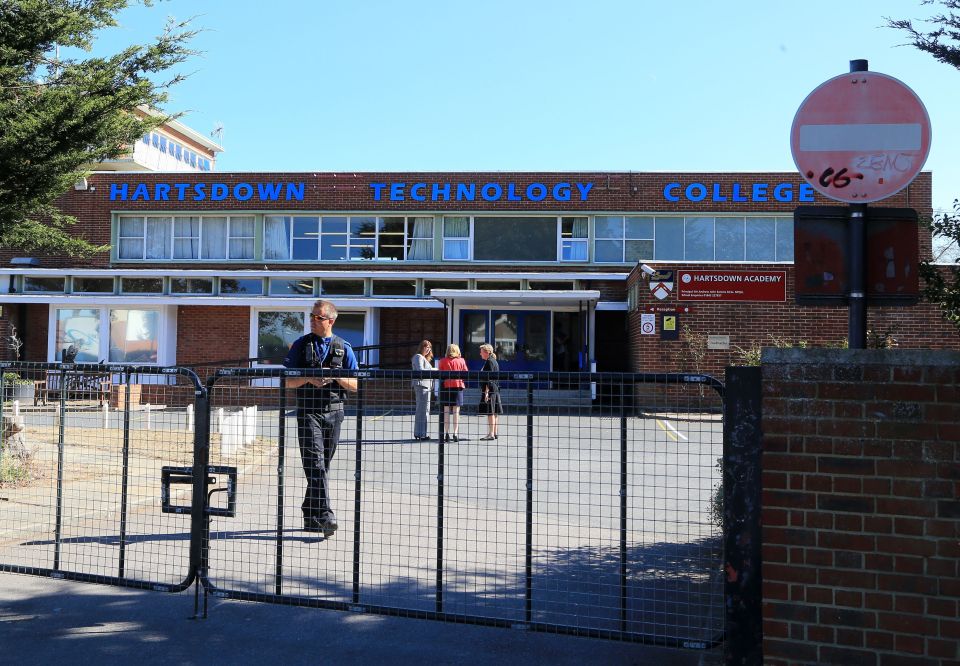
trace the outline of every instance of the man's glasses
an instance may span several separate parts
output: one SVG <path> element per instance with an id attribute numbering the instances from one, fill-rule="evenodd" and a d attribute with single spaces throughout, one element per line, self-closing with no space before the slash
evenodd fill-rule
<path id="1" fill-rule="evenodd" d="M 311 320 L 316 321 L 333 321 L 334 318 L 311 313 L 309 316 Z"/>

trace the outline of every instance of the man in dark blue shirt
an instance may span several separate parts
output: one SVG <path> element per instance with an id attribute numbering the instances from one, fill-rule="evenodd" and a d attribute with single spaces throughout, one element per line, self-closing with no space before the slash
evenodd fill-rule
<path id="1" fill-rule="evenodd" d="M 329 468 L 339 440 L 341 425 L 344 418 L 344 401 L 346 392 L 356 392 L 357 378 L 287 378 L 287 387 L 297 388 L 297 409 L 298 439 L 307 486 L 302 506 L 305 531 L 323 533 L 327 539 L 338 529 L 337 520 L 330 503 Z M 310 316 L 311 333 L 295 340 L 282 364 L 289 368 L 358 369 L 358 362 L 350 344 L 332 333 L 338 312 L 333 303 L 319 299 L 313 306 Z"/>

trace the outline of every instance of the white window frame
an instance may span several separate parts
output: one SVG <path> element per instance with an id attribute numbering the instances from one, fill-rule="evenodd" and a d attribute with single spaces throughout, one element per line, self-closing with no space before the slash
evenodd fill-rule
<path id="1" fill-rule="evenodd" d="M 109 363 L 110 327 L 110 312 L 114 310 L 132 310 L 158 312 L 157 341 L 157 362 L 138 362 L 134 365 L 140 365 L 161 367 L 175 364 L 175 351 L 174 346 L 176 339 L 176 306 L 156 304 L 117 304 L 102 305 L 80 305 L 50 304 L 48 316 L 48 345 L 47 356 L 48 362 L 54 362 L 57 344 L 58 311 L 62 309 L 74 310 L 79 309 L 98 310 L 100 319 L 99 328 L 100 339 L 97 357 Z"/>
<path id="2" fill-rule="evenodd" d="M 581 215 L 561 215 L 557 217 L 557 261 L 564 263 L 586 263 L 590 261 L 590 220 L 589 216 Z M 568 239 L 563 238 L 563 220 L 566 218 L 570 219 L 577 218 L 584 218 L 587 222 L 587 236 L 581 239 L 572 237 Z M 582 245 L 586 248 L 585 259 L 563 259 L 563 248 L 565 243 Z"/>
<path id="3" fill-rule="evenodd" d="M 441 219 L 442 260 L 443 261 L 473 261 L 474 231 L 474 216 L 452 215 L 444 215 Z M 450 237 L 451 241 L 461 242 L 466 240 L 467 244 L 467 258 L 447 258 L 447 238 L 445 234 L 446 219 L 454 217 L 466 217 L 468 221 L 468 236 L 464 237 Z"/>
<path id="4" fill-rule="evenodd" d="M 310 333 L 310 324 L 309 315 L 312 310 L 312 305 L 304 307 L 291 307 L 275 306 L 251 307 L 249 321 L 249 339 L 248 358 L 256 358 L 258 350 L 258 318 L 260 312 L 279 312 L 304 313 L 304 328 L 302 335 Z M 374 309 L 370 308 L 356 308 L 342 309 L 338 308 L 338 315 L 349 314 L 362 314 L 364 318 L 364 330 L 363 334 L 365 343 L 376 338 L 376 329 Z M 255 385 L 270 386 L 278 386 L 278 378 L 263 380 L 251 380 L 259 383 Z M 282 365 L 254 363 L 253 367 L 276 368 L 283 367 Z"/>

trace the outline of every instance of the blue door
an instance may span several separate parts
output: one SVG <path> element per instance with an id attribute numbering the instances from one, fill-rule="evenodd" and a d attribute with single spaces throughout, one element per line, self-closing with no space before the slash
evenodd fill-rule
<path id="1" fill-rule="evenodd" d="M 493 345 L 501 371 L 550 371 L 550 331 L 551 315 L 550 311 L 480 310 L 475 311 L 464 311 L 461 316 L 461 328 L 462 352 L 471 370 L 479 370 L 483 363 L 479 353 L 479 345 L 487 341 Z"/>

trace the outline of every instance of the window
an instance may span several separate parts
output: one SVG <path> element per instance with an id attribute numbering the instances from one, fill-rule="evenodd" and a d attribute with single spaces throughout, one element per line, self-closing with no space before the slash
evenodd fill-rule
<path id="1" fill-rule="evenodd" d="M 476 290 L 521 290 L 521 281 L 489 281 L 477 280 L 476 285 Z"/>
<path id="2" fill-rule="evenodd" d="M 270 278 L 269 283 L 269 294 L 276 296 L 312 296 L 314 293 L 314 281 L 312 278 L 304 279 L 282 279 Z"/>
<path id="3" fill-rule="evenodd" d="M 365 287 L 364 280 L 341 280 L 325 279 L 321 281 L 321 295 L 328 295 L 351 296 L 365 296 Z"/>
<path id="4" fill-rule="evenodd" d="M 402 217 L 388 217 L 378 221 L 377 238 L 377 259 L 384 260 L 403 260 L 406 247 L 406 220 Z"/>
<path id="5" fill-rule="evenodd" d="M 574 283 L 570 281 L 536 281 L 532 280 L 527 283 L 529 290 L 570 290 L 574 289 Z"/>
<path id="6" fill-rule="evenodd" d="M 159 334 L 159 312 L 155 310 L 125 309 L 110 309 L 110 331 L 108 361 L 114 363 L 135 363 L 154 364 L 158 362 Z"/>
<path id="7" fill-rule="evenodd" d="M 588 261 L 588 236 L 589 228 L 588 217 L 565 217 L 560 219 L 560 234 L 561 242 L 560 255 L 561 261 Z"/>
<path id="8" fill-rule="evenodd" d="M 74 362 L 83 363 L 96 363 L 100 358 L 100 309 L 58 309 L 56 313 L 56 337 L 54 345 L 54 361 L 64 361 L 64 351 L 72 346 L 75 353 Z"/>
<path id="9" fill-rule="evenodd" d="M 159 354 L 162 333 L 161 326 L 163 319 L 160 308 L 105 308 L 62 308 L 55 311 L 52 326 L 55 331 L 52 348 L 54 361 L 63 361 L 64 351 L 73 346 L 77 352 L 75 362 L 95 362 L 102 360 L 115 363 L 156 364 L 160 362 Z"/>
<path id="10" fill-rule="evenodd" d="M 195 294 L 212 295 L 213 291 L 213 278 L 179 278 L 173 277 L 170 282 L 170 291 L 174 294 Z"/>
<path id="11" fill-rule="evenodd" d="M 173 259 L 195 259 L 199 258 L 200 242 L 200 217 L 174 217 L 173 240 Z"/>
<path id="12" fill-rule="evenodd" d="M 470 260 L 470 217 L 443 217 L 443 260 Z"/>
<path id="13" fill-rule="evenodd" d="M 715 240 L 716 244 L 715 259 L 719 261 L 744 261 L 745 255 L 745 231 L 743 218 L 725 218 L 717 217 L 715 223 Z"/>
<path id="14" fill-rule="evenodd" d="M 649 217 L 622 216 L 598 216 L 595 220 L 595 235 L 594 258 L 597 263 L 632 263 L 638 261 L 652 259 L 654 255 L 654 219 Z"/>
<path id="15" fill-rule="evenodd" d="M 352 260 L 368 260 L 376 258 L 375 246 L 375 239 L 377 231 L 377 218 L 371 217 L 351 217 L 350 222 L 349 257 Z"/>
<path id="16" fill-rule="evenodd" d="M 429 296 L 432 290 L 449 289 L 468 289 L 468 282 L 465 280 L 424 280 L 423 292 L 425 296 Z"/>
<path id="17" fill-rule="evenodd" d="M 684 221 L 682 217 L 655 217 L 655 238 L 654 259 L 659 260 L 682 260 L 684 248 Z"/>
<path id="18" fill-rule="evenodd" d="M 113 278 L 84 277 L 73 277 L 73 287 L 72 291 L 75 293 L 101 293 L 112 294 L 114 291 L 114 282 Z"/>
<path id="19" fill-rule="evenodd" d="M 276 365 L 281 364 L 294 340 L 309 332 L 306 310 L 279 311 L 263 310 L 256 311 L 252 319 L 256 328 L 251 337 L 257 348 L 250 351 L 260 359 L 259 363 Z M 364 345 L 365 313 L 339 311 L 334 333 L 356 348 Z"/>
<path id="20" fill-rule="evenodd" d="M 557 258 L 557 242 L 558 230 L 556 217 L 475 217 L 473 221 L 473 259 L 480 261 L 554 262 Z"/>
<path id="21" fill-rule="evenodd" d="M 693 217 L 685 219 L 684 252 L 684 260 L 705 261 L 713 261 L 715 244 L 714 233 L 715 220 L 711 217 Z"/>
<path id="22" fill-rule="evenodd" d="M 776 256 L 776 220 L 772 218 L 750 218 L 746 223 L 746 261 L 774 261 Z"/>
<path id="23" fill-rule="evenodd" d="M 408 221 L 407 259 L 413 261 L 431 261 L 433 258 L 433 217 L 412 217 Z"/>
<path id="24" fill-rule="evenodd" d="M 230 259 L 253 259 L 255 242 L 254 219 L 252 216 L 246 217 L 230 216 L 229 221 L 229 241 L 228 254 Z"/>
<path id="25" fill-rule="evenodd" d="M 416 279 L 402 280 L 380 280 L 374 279 L 372 282 L 372 296 L 416 296 Z"/>
<path id="26" fill-rule="evenodd" d="M 596 216 L 595 223 L 594 258 L 596 262 L 607 263 L 623 263 L 623 216 Z"/>
<path id="27" fill-rule="evenodd" d="M 61 277 L 36 277 L 24 276 L 23 283 L 23 291 L 30 293 L 63 293 L 65 290 L 65 278 Z"/>
<path id="28" fill-rule="evenodd" d="M 794 222 L 792 217 L 790 218 L 778 218 L 776 221 L 776 260 L 781 262 L 784 261 L 793 261 L 794 257 Z"/>
<path id="29" fill-rule="evenodd" d="M 256 355 L 261 363 L 274 364 L 281 364 L 293 342 L 298 338 L 305 334 L 305 326 L 306 314 L 302 312 L 261 311 L 257 313 L 257 333 L 256 337 L 257 345 Z"/>
<path id="30" fill-rule="evenodd" d="M 263 294 L 263 279 L 248 279 L 220 278 L 220 293 L 225 295 L 228 294 L 238 294 L 259 295 Z"/>
<path id="31" fill-rule="evenodd" d="M 141 278 L 123 277 L 120 279 L 121 287 L 121 293 L 126 294 L 162 294 L 163 290 L 163 278 Z"/>

